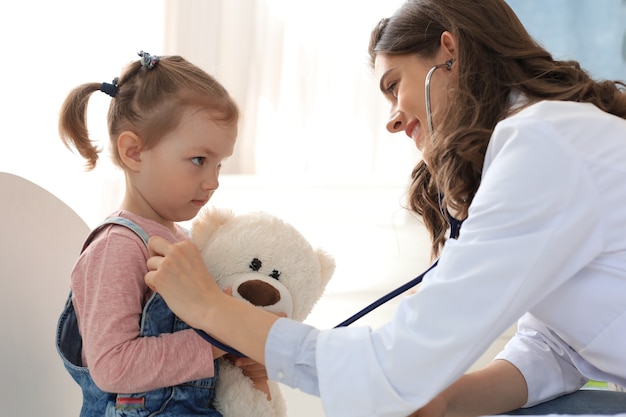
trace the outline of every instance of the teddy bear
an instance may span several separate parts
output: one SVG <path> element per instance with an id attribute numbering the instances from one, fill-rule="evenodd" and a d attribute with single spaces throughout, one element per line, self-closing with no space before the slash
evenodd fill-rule
<path id="1" fill-rule="evenodd" d="M 208 269 L 221 289 L 232 288 L 232 296 L 279 315 L 300 321 L 305 319 L 322 295 L 335 269 L 335 262 L 333 257 L 321 249 L 313 247 L 296 228 L 279 218 L 266 212 L 260 211 L 236 214 L 232 210 L 206 206 L 191 223 L 190 238 L 197 246 Z M 261 391 L 253 387 L 252 380 L 245 376 L 241 370 L 228 359 L 220 358 L 218 362 L 218 372 L 215 397 L 216 407 L 225 417 L 287 417 L 286 403 L 277 382 L 268 380 L 271 400 Z"/>

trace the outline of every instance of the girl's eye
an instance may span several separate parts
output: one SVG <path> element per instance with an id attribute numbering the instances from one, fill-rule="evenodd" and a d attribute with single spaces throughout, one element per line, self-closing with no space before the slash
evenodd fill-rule
<path id="1" fill-rule="evenodd" d="M 194 165 L 201 166 L 204 164 L 205 158 L 206 157 L 193 157 L 192 156 L 191 161 Z"/>
<path id="2" fill-rule="evenodd" d="M 386 90 L 388 94 L 395 98 L 397 98 L 397 88 L 398 84 L 397 82 L 393 82 L 389 84 Z"/>

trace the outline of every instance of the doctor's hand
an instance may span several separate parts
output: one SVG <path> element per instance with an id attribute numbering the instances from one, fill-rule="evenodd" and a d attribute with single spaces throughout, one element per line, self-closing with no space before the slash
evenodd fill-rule
<path id="1" fill-rule="evenodd" d="M 154 236 L 148 242 L 150 256 L 147 262 L 148 272 L 145 277 L 146 284 L 154 291 L 161 295 L 170 309 L 174 313 L 191 327 L 202 330 L 260 363 L 265 365 L 265 344 L 271 328 L 279 318 L 274 314 L 258 308 L 250 304 L 225 294 L 218 286 L 206 267 L 198 249 L 192 241 L 187 240 L 173 244 L 160 237 Z"/>
<path id="2" fill-rule="evenodd" d="M 223 295 L 221 291 L 207 269 L 196 246 L 190 241 L 184 241 L 173 244 L 158 236 L 150 237 L 148 244 L 150 256 L 147 262 L 148 272 L 145 277 L 146 284 L 154 291 L 160 294 L 174 313 L 189 325 L 196 328 L 203 328 L 206 323 L 207 306 L 211 306 L 212 301 L 216 296 Z"/>

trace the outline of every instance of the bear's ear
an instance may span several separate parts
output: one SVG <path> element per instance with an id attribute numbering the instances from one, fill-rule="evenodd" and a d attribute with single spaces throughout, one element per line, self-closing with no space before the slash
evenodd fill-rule
<path id="1" fill-rule="evenodd" d="M 193 221 L 191 228 L 191 239 L 198 248 L 202 249 L 211 238 L 217 229 L 235 216 L 234 212 L 231 210 L 223 208 L 209 207 L 208 206 L 203 208 Z"/>
<path id="2" fill-rule="evenodd" d="M 321 269 L 321 278 L 322 290 L 324 289 L 335 271 L 336 265 L 334 258 L 328 253 L 321 249 L 316 249 L 315 252 L 319 261 Z"/>

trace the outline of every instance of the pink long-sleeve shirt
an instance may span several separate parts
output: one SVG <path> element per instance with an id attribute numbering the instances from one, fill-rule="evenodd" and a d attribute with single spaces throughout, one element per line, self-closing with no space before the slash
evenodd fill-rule
<path id="1" fill-rule="evenodd" d="M 77 261 L 71 276 L 72 298 L 83 343 L 83 365 L 89 368 L 92 377 L 97 386 L 104 391 L 119 393 L 133 393 L 171 386 L 193 380 L 214 376 L 212 347 L 191 329 L 150 337 L 139 337 L 142 309 L 152 295 L 144 280 L 147 269 L 148 250 L 142 240 L 131 230 L 123 226 L 111 225 L 99 232 Z M 175 234 L 160 224 L 125 211 L 119 211 L 110 215 L 126 217 L 144 229 L 149 236 L 159 235 L 172 243 L 187 239 L 185 231 L 178 226 Z"/>

